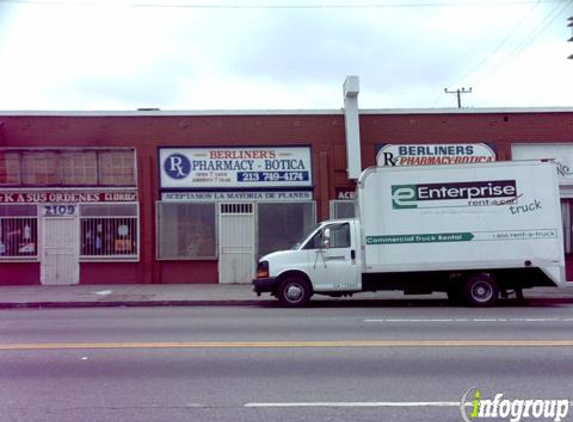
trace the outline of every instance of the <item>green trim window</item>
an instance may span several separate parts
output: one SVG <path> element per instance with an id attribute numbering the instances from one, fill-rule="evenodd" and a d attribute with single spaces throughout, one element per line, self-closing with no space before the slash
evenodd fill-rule
<path id="1" fill-rule="evenodd" d="M 86 149 L 71 149 L 0 149 L 0 186 L 11 187 L 75 187 L 79 186 L 102 187 L 136 187 L 136 157 L 134 148 Z"/>
<path id="2" fill-rule="evenodd" d="M 4 151 L 0 150 L 0 186 L 15 185 L 21 185 L 20 156 L 17 152 L 12 152 Z"/>

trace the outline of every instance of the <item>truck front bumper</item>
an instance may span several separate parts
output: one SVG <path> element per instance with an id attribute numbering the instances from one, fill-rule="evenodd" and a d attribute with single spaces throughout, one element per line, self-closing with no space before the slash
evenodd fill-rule
<path id="1" fill-rule="evenodd" d="M 270 277 L 268 278 L 260 278 L 252 280 L 252 286 L 253 291 L 259 295 L 264 292 L 274 292 L 277 285 L 277 279 L 274 277 Z"/>

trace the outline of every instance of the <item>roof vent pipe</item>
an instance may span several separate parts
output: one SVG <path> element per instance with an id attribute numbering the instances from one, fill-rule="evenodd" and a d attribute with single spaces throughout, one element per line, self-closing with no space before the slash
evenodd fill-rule
<path id="1" fill-rule="evenodd" d="M 359 119 L 358 104 L 359 82 L 358 76 L 348 76 L 345 81 L 343 86 L 344 98 L 344 111 L 346 140 L 347 162 L 347 171 L 348 179 L 358 179 L 361 172 L 361 153 L 360 142 Z"/>

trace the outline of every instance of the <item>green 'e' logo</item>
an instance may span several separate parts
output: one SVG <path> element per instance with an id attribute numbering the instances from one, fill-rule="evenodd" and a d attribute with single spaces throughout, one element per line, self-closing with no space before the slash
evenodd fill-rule
<path id="1" fill-rule="evenodd" d="M 392 200 L 393 209 L 408 209 L 417 208 L 417 191 L 415 185 L 399 185 L 395 186 L 391 186 Z"/>

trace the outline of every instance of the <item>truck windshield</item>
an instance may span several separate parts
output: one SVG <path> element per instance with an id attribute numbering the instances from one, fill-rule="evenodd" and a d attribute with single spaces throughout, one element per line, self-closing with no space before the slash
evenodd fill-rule
<path id="1" fill-rule="evenodd" d="M 309 237 L 312 234 L 316 231 L 319 226 L 320 228 L 320 224 L 312 228 L 313 229 L 309 231 L 302 236 L 300 240 L 291 247 L 291 250 L 296 250 L 300 248 L 305 242 Z"/>

